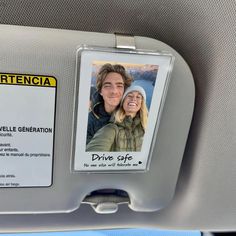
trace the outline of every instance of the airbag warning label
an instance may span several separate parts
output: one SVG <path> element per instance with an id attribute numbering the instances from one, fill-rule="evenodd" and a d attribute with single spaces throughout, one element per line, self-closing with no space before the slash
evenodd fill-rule
<path id="1" fill-rule="evenodd" d="M 56 94 L 57 80 L 53 77 L 49 76 L 10 74 L 0 73 L 0 158 L 0 187 L 35 187 L 50 186 L 52 183 L 52 165 L 53 161 L 54 129 Z"/>

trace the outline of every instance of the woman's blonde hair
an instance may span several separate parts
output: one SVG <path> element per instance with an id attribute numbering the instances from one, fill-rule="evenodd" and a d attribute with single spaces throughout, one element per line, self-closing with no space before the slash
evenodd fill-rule
<path id="1" fill-rule="evenodd" d="M 148 111 L 145 100 L 142 95 L 141 109 L 137 112 L 136 117 L 138 113 L 139 114 L 141 122 L 141 124 L 145 132 L 147 125 L 148 115 Z M 123 105 L 125 98 L 124 98 L 121 103 L 119 108 L 116 112 L 114 116 L 115 120 L 115 123 L 119 123 L 123 122 L 124 119 L 126 115 L 125 116 L 125 111 L 123 107 Z M 127 93 L 126 96 L 128 95 Z"/>

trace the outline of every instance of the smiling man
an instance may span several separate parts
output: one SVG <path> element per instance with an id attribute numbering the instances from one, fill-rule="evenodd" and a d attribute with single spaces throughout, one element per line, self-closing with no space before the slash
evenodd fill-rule
<path id="1" fill-rule="evenodd" d="M 97 131 L 108 123 L 111 117 L 111 115 L 117 108 L 119 104 L 126 89 L 130 86 L 132 81 L 132 77 L 128 74 L 123 66 L 118 64 L 113 65 L 108 63 L 102 66 L 98 73 L 96 82 L 97 90 L 94 94 L 92 98 L 91 104 L 91 110 L 88 117 L 87 139 L 86 142 L 87 143 L 92 139 L 94 135 Z"/>

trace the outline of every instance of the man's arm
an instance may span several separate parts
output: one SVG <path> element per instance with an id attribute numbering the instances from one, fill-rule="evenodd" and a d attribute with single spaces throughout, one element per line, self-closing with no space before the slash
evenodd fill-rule
<path id="1" fill-rule="evenodd" d="M 96 133 L 92 139 L 87 145 L 85 150 L 90 152 L 93 151 L 100 151 L 107 152 L 111 151 L 113 145 L 115 141 L 116 131 L 114 125 L 115 124 L 108 124 L 96 132 Z"/>

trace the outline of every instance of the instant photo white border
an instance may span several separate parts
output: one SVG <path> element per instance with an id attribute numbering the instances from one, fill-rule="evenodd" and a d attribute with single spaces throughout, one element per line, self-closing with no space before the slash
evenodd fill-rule
<path id="1" fill-rule="evenodd" d="M 76 81 L 75 88 L 76 92 L 75 103 L 74 128 L 73 138 L 74 137 L 72 152 L 72 171 L 87 172 L 140 172 L 147 171 L 149 168 L 153 146 L 158 135 L 158 128 L 171 74 L 173 68 L 174 58 L 173 54 L 149 51 L 129 50 L 109 48 L 96 48 L 83 45 L 77 50 L 76 59 Z M 148 121 L 142 145 L 142 148 L 140 152 L 86 152 L 86 143 L 88 119 L 89 110 L 88 106 L 90 95 L 90 91 L 92 71 L 92 66 L 94 61 L 104 61 L 113 63 L 116 62 L 121 64 L 124 63 L 138 64 L 157 65 L 158 68 L 155 85 L 152 96 L 148 117 Z M 96 156 L 94 154 L 98 154 L 101 158 L 92 161 L 92 156 Z"/>

